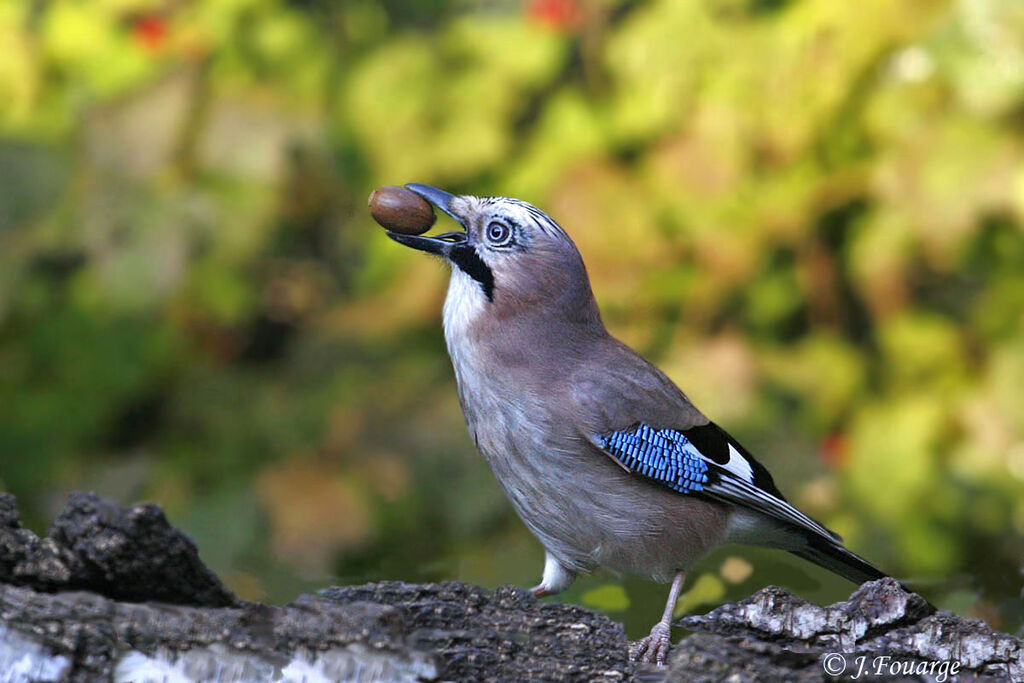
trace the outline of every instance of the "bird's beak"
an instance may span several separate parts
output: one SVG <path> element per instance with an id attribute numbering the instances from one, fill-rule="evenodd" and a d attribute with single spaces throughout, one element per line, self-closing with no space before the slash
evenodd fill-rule
<path id="1" fill-rule="evenodd" d="M 448 258 L 453 247 L 467 242 L 467 234 L 463 232 L 450 232 L 435 236 L 421 236 L 398 233 L 388 231 L 387 235 L 396 242 L 415 249 L 439 255 Z M 415 183 L 405 184 L 405 187 L 430 202 L 464 226 L 464 219 L 454 211 L 452 205 L 456 196 L 442 190 L 426 185 Z"/>

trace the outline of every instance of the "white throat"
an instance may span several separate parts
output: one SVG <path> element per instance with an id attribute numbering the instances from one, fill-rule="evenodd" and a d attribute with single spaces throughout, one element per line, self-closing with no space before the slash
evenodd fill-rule
<path id="1" fill-rule="evenodd" d="M 487 303 L 486 298 L 479 283 L 453 264 L 449 286 L 443 309 L 443 326 L 450 355 L 455 359 L 457 354 L 465 351 L 470 342 L 468 335 L 477 317 L 482 314 Z"/>
<path id="2" fill-rule="evenodd" d="M 471 331 L 479 316 L 483 314 L 487 302 L 479 283 L 454 265 L 443 310 L 443 325 L 447 347 L 452 363 L 464 415 L 471 434 L 479 445 L 475 426 L 481 414 L 490 414 L 493 410 L 493 388 L 488 386 L 486 364 Z"/>

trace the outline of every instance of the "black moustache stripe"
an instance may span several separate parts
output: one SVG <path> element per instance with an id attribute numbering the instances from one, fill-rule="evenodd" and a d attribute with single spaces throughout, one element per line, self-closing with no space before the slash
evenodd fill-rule
<path id="1" fill-rule="evenodd" d="M 451 248 L 448 255 L 450 261 L 480 284 L 488 301 L 493 301 L 494 279 L 492 271 L 480 257 L 472 246 L 464 244 L 458 244 Z"/>

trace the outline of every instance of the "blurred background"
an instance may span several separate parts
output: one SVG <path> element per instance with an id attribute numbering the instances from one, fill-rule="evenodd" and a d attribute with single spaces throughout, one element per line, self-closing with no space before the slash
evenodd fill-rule
<path id="1" fill-rule="evenodd" d="M 91 489 L 122 502 L 155 501 L 196 540 L 203 558 L 244 598 L 280 602 L 335 582 L 460 579 L 488 586 L 537 583 L 544 556 L 512 511 L 465 432 L 439 322 L 448 273 L 441 263 L 391 243 L 367 215 L 366 198 L 374 186 L 417 181 L 462 193 L 515 195 L 546 209 L 579 243 L 610 329 L 659 365 L 709 414 L 757 454 L 792 500 L 845 536 L 849 546 L 915 586 L 938 605 L 1019 634 L 1024 616 L 1024 5 L 1014 0 L 526 0 L 5 0 L 0 12 L 0 488 L 17 493 L 30 526 L 41 532 L 72 489 Z M 726 547 L 694 569 L 680 609 L 703 610 L 775 582 L 818 602 L 845 599 L 853 586 L 785 553 Z M 637 637 L 660 615 L 666 587 L 598 573 L 558 598 L 607 611 Z"/>

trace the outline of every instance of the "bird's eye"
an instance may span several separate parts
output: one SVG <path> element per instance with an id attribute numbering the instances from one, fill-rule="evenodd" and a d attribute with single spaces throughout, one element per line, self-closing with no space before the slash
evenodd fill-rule
<path id="1" fill-rule="evenodd" d="M 487 225 L 486 232 L 487 240 L 494 246 L 504 246 L 511 242 L 513 236 L 511 228 L 506 224 L 500 221 L 492 221 Z"/>

